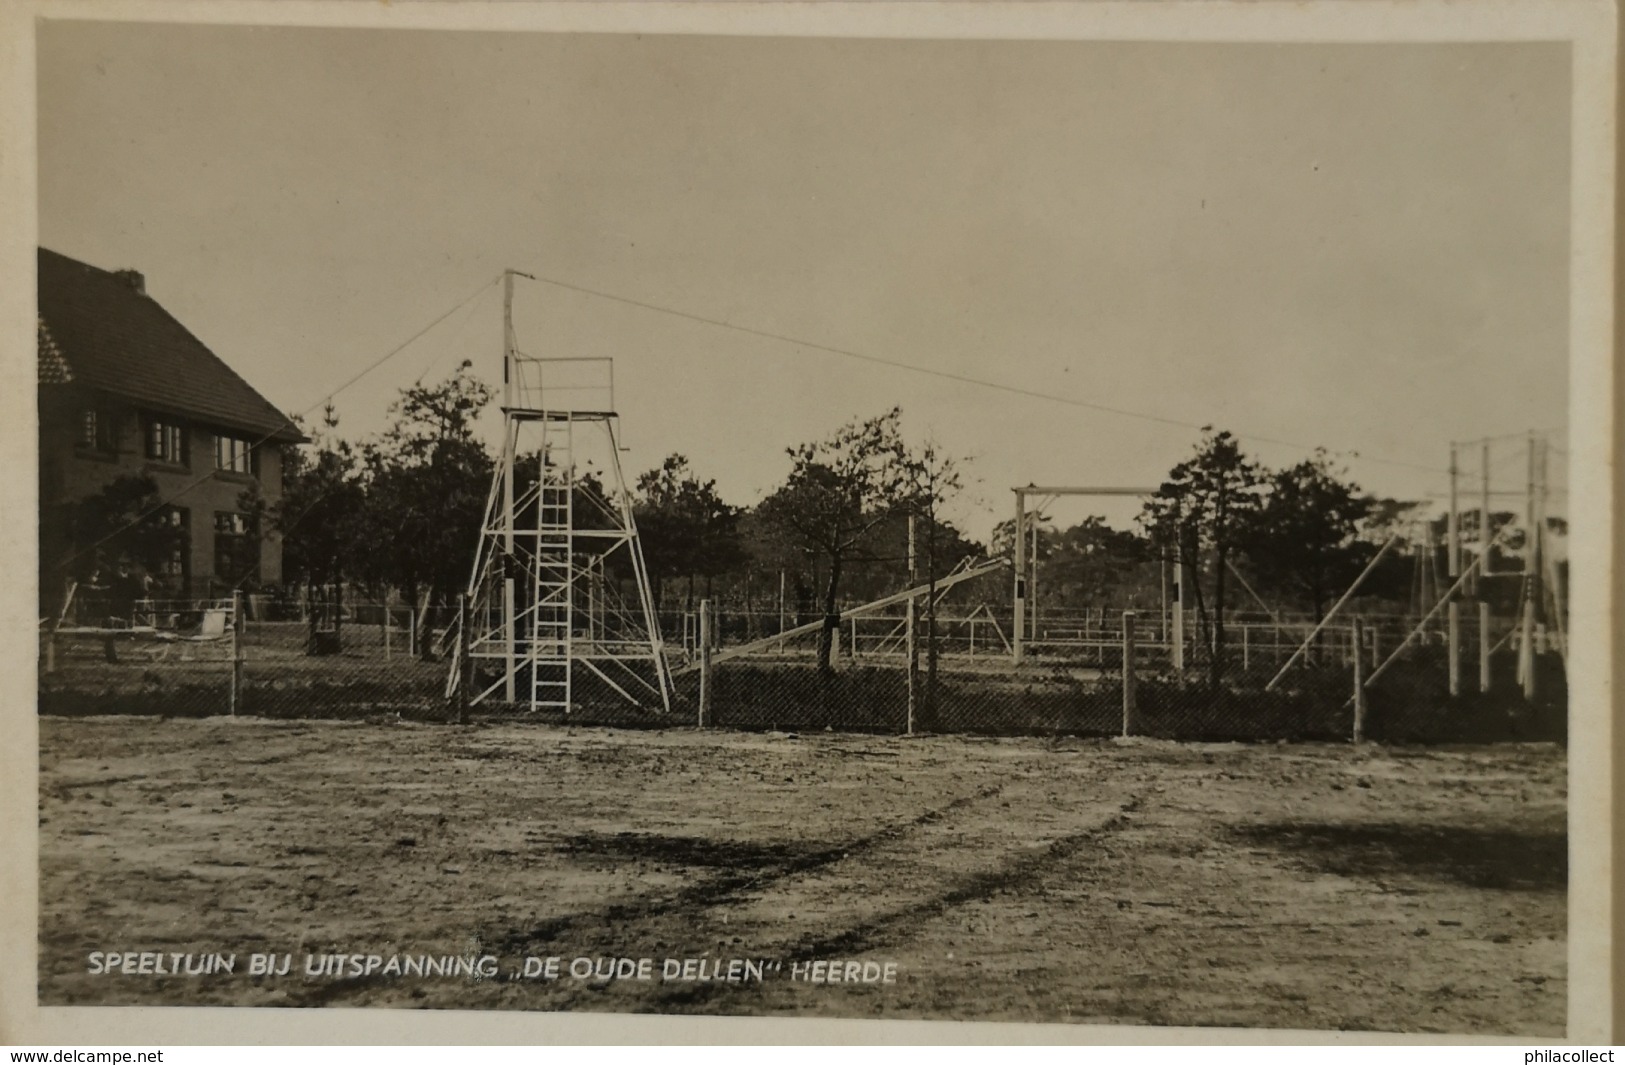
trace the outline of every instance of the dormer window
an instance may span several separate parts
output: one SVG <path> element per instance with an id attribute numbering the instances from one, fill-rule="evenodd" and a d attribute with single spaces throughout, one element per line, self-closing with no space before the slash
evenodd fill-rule
<path id="1" fill-rule="evenodd" d="M 145 434 L 145 457 L 150 460 L 176 465 L 186 465 L 185 434 L 182 426 L 167 419 L 150 416 L 146 419 Z"/>
<path id="2" fill-rule="evenodd" d="M 215 436 L 215 469 L 248 475 L 257 475 L 257 458 L 252 441 L 245 438 L 222 434 Z"/>

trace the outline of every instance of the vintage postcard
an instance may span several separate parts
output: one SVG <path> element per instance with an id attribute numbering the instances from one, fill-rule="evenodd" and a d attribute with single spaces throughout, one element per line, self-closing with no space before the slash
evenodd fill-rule
<path id="1" fill-rule="evenodd" d="M 852 1040 L 1611 1040 L 1612 296 L 1615 16 L 1611 3 L 681 4 L 32 2 L 4 22 L 8 483 L 21 501 L 8 571 L 7 898 L 1 1030 L 9 1041 Z"/>

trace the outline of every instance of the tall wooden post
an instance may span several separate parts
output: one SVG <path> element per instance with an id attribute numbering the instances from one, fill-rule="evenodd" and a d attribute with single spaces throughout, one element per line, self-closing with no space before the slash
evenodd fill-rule
<path id="1" fill-rule="evenodd" d="M 1478 640 L 1479 660 L 1479 692 L 1490 692 L 1492 684 L 1491 664 L 1490 605 L 1485 601 L 1479 601 L 1478 606 L 1478 620 L 1479 636 Z"/>
<path id="2" fill-rule="evenodd" d="M 1478 540 L 1480 556 L 1479 578 L 1486 578 L 1493 574 L 1490 558 L 1493 522 L 1491 504 L 1490 473 L 1490 446 L 1487 438 L 1481 445 L 1481 457 L 1482 481 L 1480 507 L 1481 513 Z"/>
<path id="3" fill-rule="evenodd" d="M 511 365 L 516 347 L 512 313 L 514 286 L 514 271 L 510 269 L 504 272 L 504 300 L 503 304 L 504 326 L 503 401 L 504 410 L 513 408 L 513 383 L 514 373 Z"/>
<path id="4" fill-rule="evenodd" d="M 778 613 L 778 631 L 781 635 L 778 647 L 780 655 L 785 650 L 782 635 L 786 627 L 786 602 L 785 598 L 786 584 L 785 572 L 782 568 L 779 572 Z"/>
<path id="5" fill-rule="evenodd" d="M 1134 735 L 1138 729 L 1136 674 L 1136 613 L 1132 610 L 1122 612 L 1122 706 L 1123 712 L 1122 735 L 1126 737 Z"/>
<path id="6" fill-rule="evenodd" d="M 699 624 L 700 672 L 697 726 L 704 729 L 711 718 L 711 703 L 713 695 L 712 650 L 712 608 L 710 599 L 702 599 L 699 604 Z"/>
<path id="7" fill-rule="evenodd" d="M 916 597 L 910 597 L 906 603 L 905 640 L 906 700 L 906 734 L 913 735 L 915 730 L 919 697 L 919 680 L 917 634 L 918 603 Z"/>
<path id="8" fill-rule="evenodd" d="M 1023 662 L 1024 636 L 1026 624 L 1025 609 L 1027 556 L 1025 531 L 1025 492 L 1019 488 L 1014 490 L 1015 500 L 1015 523 L 1013 533 L 1014 558 L 1013 575 L 1012 658 L 1014 664 L 1019 666 Z"/>
<path id="9" fill-rule="evenodd" d="M 1027 600 L 1031 640 L 1036 644 L 1039 638 L 1039 610 L 1038 587 L 1039 552 L 1039 522 L 1035 519 L 1030 524 L 1030 540 L 1029 547 Z"/>
<path id="10" fill-rule="evenodd" d="M 916 597 L 910 596 L 906 602 L 905 637 L 906 703 L 906 734 L 912 735 L 915 730 L 919 701 L 918 624 L 918 603 Z M 911 513 L 908 517 L 907 563 L 908 567 L 908 582 L 911 587 L 917 584 L 918 562 L 916 532 L 916 516 Z"/>
<path id="11" fill-rule="evenodd" d="M 1171 637 L 1172 665 L 1178 677 L 1182 682 L 1185 665 L 1185 642 L 1184 629 L 1186 568 L 1181 552 L 1176 551 L 1173 570 L 1172 623 Z"/>
<path id="12" fill-rule="evenodd" d="M 1537 488 L 1537 439 L 1532 431 L 1527 438 L 1527 455 L 1524 564 L 1524 591 L 1528 617 L 1527 622 L 1531 627 L 1539 611 L 1541 598 L 1539 593 L 1540 583 L 1539 557 L 1540 551 L 1540 524 Z"/>
<path id="13" fill-rule="evenodd" d="M 1160 559 L 1160 585 L 1159 642 L 1166 645 L 1169 641 L 1169 626 L 1168 607 L 1169 591 L 1168 560 L 1165 552 Z"/>
<path id="14" fill-rule="evenodd" d="M 1447 535 L 1448 539 L 1447 552 L 1448 576 L 1453 579 L 1459 576 L 1461 571 L 1461 552 L 1460 523 L 1458 499 L 1458 450 L 1456 442 L 1450 443 L 1449 476 L 1449 507 L 1447 521 Z"/>
<path id="15" fill-rule="evenodd" d="M 234 590 L 232 598 L 231 644 L 232 666 L 230 697 L 230 712 L 232 716 L 236 715 L 241 704 L 244 680 L 244 631 L 245 631 L 242 592 Z"/>
<path id="16" fill-rule="evenodd" d="M 1537 693 L 1536 676 L 1536 660 L 1534 655 L 1533 634 L 1533 626 L 1534 612 L 1532 599 L 1525 599 L 1520 626 L 1519 673 L 1525 700 L 1533 701 Z"/>
<path id="17" fill-rule="evenodd" d="M 1448 644 L 1447 651 L 1449 694 L 1457 697 L 1461 691 L 1461 651 L 1460 604 L 1453 600 L 1447 605 L 1447 632 Z"/>
<path id="18" fill-rule="evenodd" d="M 1352 639 L 1355 651 L 1353 658 L 1353 697 L 1354 709 L 1352 739 L 1355 744 L 1364 743 L 1367 711 L 1367 698 L 1365 686 L 1366 673 L 1364 659 L 1361 649 L 1363 630 L 1362 619 L 1354 617 L 1352 628 Z"/>

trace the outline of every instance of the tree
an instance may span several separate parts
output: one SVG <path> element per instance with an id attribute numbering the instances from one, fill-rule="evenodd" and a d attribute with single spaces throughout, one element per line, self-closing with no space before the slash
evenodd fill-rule
<path id="1" fill-rule="evenodd" d="M 1049 544 L 1044 552 L 1043 584 L 1052 600 L 1087 604 L 1114 602 L 1118 605 L 1128 606 L 1136 589 L 1140 564 L 1153 557 L 1152 549 L 1144 538 L 1132 532 L 1111 528 L 1100 516 L 1090 515 L 1077 524 L 1048 535 Z"/>
<path id="2" fill-rule="evenodd" d="M 1225 664 L 1225 634 L 1224 625 L 1228 566 L 1256 525 L 1263 482 L 1261 467 L 1245 457 L 1232 433 L 1207 429 L 1192 457 L 1174 467 L 1165 481 L 1146 503 L 1140 519 L 1157 545 L 1176 552 L 1176 559 L 1193 572 L 1192 588 L 1201 632 L 1208 647 L 1210 681 L 1216 688 L 1222 681 Z M 1204 560 L 1213 586 L 1213 610 L 1210 618 L 1201 581 Z"/>
<path id="3" fill-rule="evenodd" d="M 818 659 L 821 671 L 830 671 L 833 636 L 839 625 L 838 600 L 844 568 L 868 556 L 872 533 L 907 500 L 909 477 L 899 426 L 901 411 L 897 407 L 879 416 L 846 424 L 828 438 L 786 449 L 793 465 L 786 482 L 761 502 L 758 511 L 764 519 L 780 527 L 804 555 L 827 566 L 823 597 L 824 623 L 819 636 Z"/>
<path id="4" fill-rule="evenodd" d="M 71 551 L 55 568 L 65 568 L 79 582 L 109 578 L 109 568 L 120 563 L 137 567 L 151 575 L 167 574 L 176 556 L 187 548 L 187 534 L 176 508 L 166 505 L 153 478 L 149 474 L 119 475 L 99 491 L 68 506 L 67 513 L 67 540 Z"/>
<path id="5" fill-rule="evenodd" d="M 694 576 L 715 577 L 731 570 L 745 559 L 739 528 L 740 510 L 721 501 L 714 480 L 700 481 L 691 470 L 687 457 L 673 452 L 659 466 L 640 475 L 637 482 L 638 501 L 634 508 L 643 554 L 653 582 L 656 601 L 661 601 L 663 581 L 687 577 L 689 608 L 693 606 Z"/>
<path id="6" fill-rule="evenodd" d="M 437 601 L 446 602 L 466 583 L 472 558 L 478 544 L 494 459 L 473 434 L 474 421 L 491 399 L 492 389 L 472 376 L 470 362 L 464 361 L 440 384 L 407 388 L 389 409 L 396 419 L 382 437 L 364 448 L 369 523 L 364 543 L 369 553 L 369 575 L 374 581 L 400 588 L 413 599 L 426 590 Z"/>
<path id="7" fill-rule="evenodd" d="M 929 720 L 935 709 L 939 654 L 937 641 L 936 592 L 939 535 L 943 530 L 939 523 L 939 509 L 945 497 L 964 488 L 957 461 L 944 454 L 935 440 L 928 439 L 918 451 L 906 452 L 900 458 L 907 507 L 916 518 L 916 543 L 909 545 L 917 554 L 910 562 L 914 564 L 923 545 L 927 591 L 925 599 L 926 620 L 927 674 L 924 707 Z M 923 534 L 924 544 L 917 543 Z"/>
<path id="8" fill-rule="evenodd" d="M 1267 495 L 1246 536 L 1246 557 L 1264 585 L 1282 595 L 1303 601 L 1318 623 L 1335 593 L 1349 585 L 1375 554 L 1375 546 L 1359 537 L 1363 524 L 1372 514 L 1373 502 L 1321 448 L 1311 457 L 1269 475 Z"/>
<path id="9" fill-rule="evenodd" d="M 323 430 L 315 434 L 310 447 L 289 445 L 282 450 L 282 495 L 277 504 L 267 507 L 257 491 L 244 500 L 245 508 L 256 522 L 277 532 L 283 539 L 284 569 L 290 576 L 317 584 L 339 583 L 354 574 L 370 558 L 366 547 L 367 501 L 357 457 L 350 444 L 333 436 L 339 420 L 330 403 L 324 412 Z"/>

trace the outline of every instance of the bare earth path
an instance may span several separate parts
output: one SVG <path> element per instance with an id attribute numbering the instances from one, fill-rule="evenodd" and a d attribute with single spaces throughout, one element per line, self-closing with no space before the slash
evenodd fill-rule
<path id="1" fill-rule="evenodd" d="M 1565 1007 L 1565 757 L 1556 746 L 1409 749 L 934 737 L 921 739 L 307 722 L 42 718 L 40 999 L 46 1004 L 317 1005 L 648 1011 L 1561 1034 Z M 492 956 L 498 975 L 305 976 L 307 954 Z M 90 971 L 92 952 L 164 954 L 146 967 L 185 967 L 172 954 L 235 954 L 234 972 L 200 976 Z M 815 983 L 791 977 L 813 960 L 893 966 L 893 983 Z M 660 978 L 668 959 L 726 967 L 733 958 L 761 964 L 762 979 L 724 982 Z M 651 979 L 571 979 L 575 959 L 650 959 Z M 288 976 L 248 976 L 249 953 L 290 955 Z M 527 959 L 559 958 L 559 979 L 516 979 Z"/>

